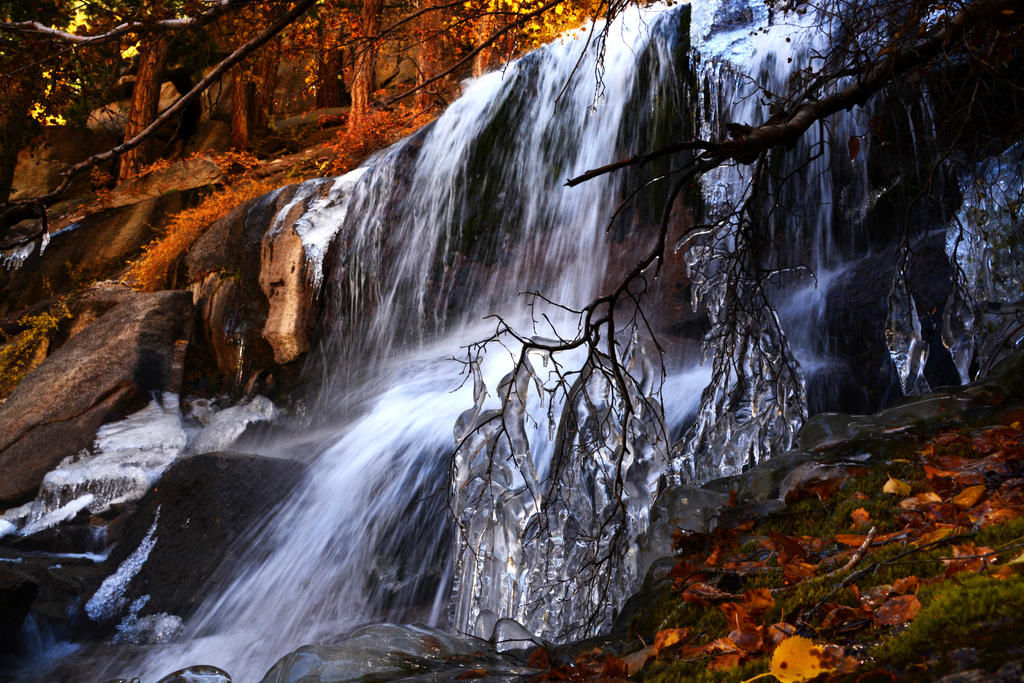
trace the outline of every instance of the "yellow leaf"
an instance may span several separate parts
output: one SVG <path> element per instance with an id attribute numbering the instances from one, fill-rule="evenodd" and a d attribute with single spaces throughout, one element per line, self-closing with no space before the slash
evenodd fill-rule
<path id="1" fill-rule="evenodd" d="M 960 507 L 969 508 L 975 505 L 984 494 L 986 489 L 985 485 L 981 484 L 966 488 L 957 495 L 953 497 L 952 502 Z"/>
<path id="2" fill-rule="evenodd" d="M 883 493 L 905 496 L 909 495 L 911 491 L 910 485 L 902 480 L 896 479 L 890 477 L 887 481 L 883 488 Z"/>
<path id="3" fill-rule="evenodd" d="M 834 671 L 835 668 L 826 662 L 824 650 L 809 639 L 798 636 L 792 636 L 781 642 L 773 654 L 770 666 L 770 672 L 782 683 L 799 683 L 810 680 L 824 673 Z"/>
<path id="4" fill-rule="evenodd" d="M 139 47 L 140 43 L 135 43 L 135 44 L 128 47 L 121 52 L 121 57 L 125 59 L 129 59 L 139 54 Z"/>

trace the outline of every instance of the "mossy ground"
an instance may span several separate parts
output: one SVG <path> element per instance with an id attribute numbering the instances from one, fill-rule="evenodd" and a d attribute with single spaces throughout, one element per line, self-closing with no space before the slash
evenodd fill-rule
<path id="1" fill-rule="evenodd" d="M 799 633 L 818 642 L 839 645 L 859 663 L 854 673 L 831 673 L 821 680 L 933 680 L 964 666 L 951 654 L 969 647 L 971 666 L 993 672 L 1006 662 L 1024 659 L 1024 565 L 1009 562 L 1024 552 L 1024 512 L 1012 498 L 1021 463 L 1011 451 L 1018 450 L 1024 459 L 1024 441 L 1019 398 L 1004 395 L 986 410 L 924 423 L 898 433 L 848 442 L 829 455 L 871 454 L 864 467 L 850 467 L 848 478 L 827 495 L 811 496 L 791 503 L 764 518 L 748 520 L 704 537 L 682 538 L 680 558 L 699 570 L 711 570 L 706 581 L 736 597 L 754 588 L 770 588 L 774 603 L 759 620 L 765 630 L 782 621 L 797 626 Z M 687 601 L 682 594 L 686 582 L 665 580 L 646 598 L 646 606 L 628 621 L 627 630 L 647 643 L 663 628 L 689 628 L 689 636 L 682 646 L 665 649 L 632 677 L 641 681 L 742 681 L 769 670 L 770 647 L 743 656 L 739 666 L 723 667 L 713 651 L 693 657 L 693 650 L 727 636 L 732 628 L 717 601 Z M 944 489 L 928 476 L 924 461 L 932 462 L 962 458 L 965 467 L 977 466 L 992 507 L 1000 507 L 998 515 L 972 520 L 975 511 L 958 510 L 951 501 L 962 485 Z M 921 603 L 917 615 L 893 625 L 875 622 L 864 598 L 902 582 L 915 585 L 905 600 Z M 855 548 L 832 541 L 839 535 L 865 534 L 867 525 L 857 525 L 851 514 L 866 512 L 879 537 L 852 568 L 839 572 Z M 816 567 L 812 575 L 795 578 L 785 566 L 798 558 L 786 557 L 772 533 L 796 539 L 820 551 L 805 559 Z M 910 508 L 901 500 L 942 490 L 939 512 Z M 957 521 L 932 541 L 930 515 L 941 513 Z M 865 618 L 826 623 L 826 612 L 838 608 L 861 611 Z M 953 570 L 957 556 L 974 551 L 983 557 L 968 569 Z M 909 496 L 882 491 L 891 477 L 911 485 Z M 1009 463 L 998 472 L 986 469 L 984 458 L 1001 458 Z M 708 558 L 716 553 L 761 568 L 746 572 L 740 564 Z M 1007 438 L 990 448 L 984 446 L 986 437 L 997 432 Z"/>

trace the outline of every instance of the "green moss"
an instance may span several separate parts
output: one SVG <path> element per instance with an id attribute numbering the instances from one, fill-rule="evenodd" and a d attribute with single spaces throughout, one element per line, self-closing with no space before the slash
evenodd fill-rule
<path id="1" fill-rule="evenodd" d="M 727 671 L 712 671 L 707 668 L 711 660 L 707 658 L 695 661 L 671 660 L 661 660 L 653 661 L 632 679 L 646 683 L 678 683 L 682 681 L 698 683 L 721 683 L 743 681 L 767 670 L 764 658 L 752 661 Z"/>
<path id="2" fill-rule="evenodd" d="M 1024 624 L 1024 577 L 1016 576 L 1003 580 L 977 575 L 965 577 L 961 575 L 931 586 L 923 587 L 919 595 L 924 607 L 906 630 L 877 649 L 875 656 L 883 665 L 912 666 L 931 660 L 937 662 L 929 671 L 929 676 L 949 669 L 948 653 L 959 648 L 970 646 L 984 654 L 985 667 L 993 668 L 1011 659 L 1020 658 L 1020 634 Z"/>

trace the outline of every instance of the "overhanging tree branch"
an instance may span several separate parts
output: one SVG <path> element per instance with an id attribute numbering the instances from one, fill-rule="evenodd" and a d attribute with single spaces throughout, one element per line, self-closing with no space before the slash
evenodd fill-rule
<path id="1" fill-rule="evenodd" d="M 79 46 L 95 45 L 111 41 L 128 34 L 150 31 L 173 31 L 201 27 L 212 22 L 217 18 L 252 1 L 253 0 L 211 0 L 212 8 L 194 17 L 177 18 L 149 21 L 137 21 L 125 22 L 103 33 L 91 35 L 80 35 L 47 26 L 37 21 L 11 22 L 0 22 L 0 31 L 31 35 L 58 42 Z"/>

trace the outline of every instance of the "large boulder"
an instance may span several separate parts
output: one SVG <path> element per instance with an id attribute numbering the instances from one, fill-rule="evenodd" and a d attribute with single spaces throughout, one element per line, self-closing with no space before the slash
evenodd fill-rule
<path id="1" fill-rule="evenodd" d="M 121 540 L 109 556 L 107 570 L 112 573 L 137 551 L 148 538 L 155 539 L 145 561 L 125 585 L 118 601 L 121 609 L 110 609 L 100 617 L 113 622 L 122 616 L 124 608 L 143 596 L 149 596 L 141 615 L 165 613 L 186 617 L 204 596 L 216 587 L 225 575 L 215 572 L 241 537 L 265 520 L 265 514 L 284 499 L 304 477 L 306 466 L 292 460 L 234 453 L 207 453 L 179 459 L 171 466 L 157 485 L 138 502 L 138 510 L 127 527 Z"/>
<path id="2" fill-rule="evenodd" d="M 0 482 L 0 504 L 20 503 L 32 497 L 44 475 L 64 458 L 90 446 L 100 425 L 143 407 L 155 392 L 179 391 L 185 351 L 193 320 L 191 297 L 185 292 L 163 292 L 137 295 L 114 306 L 64 344 L 21 382 L 0 409 L 0 469 L 5 473 Z"/>
<path id="3" fill-rule="evenodd" d="M 142 248 L 157 235 L 155 228 L 165 222 L 166 217 L 194 205 L 203 190 L 194 189 L 172 190 L 158 196 L 140 195 L 132 202 L 113 208 L 106 208 L 85 215 L 71 214 L 56 218 L 50 224 L 50 239 L 43 251 L 37 243 L 19 268 L 10 272 L 0 269 L 0 317 L 19 314 L 32 305 L 50 298 L 53 294 L 77 289 L 89 281 L 113 276 L 123 268 L 126 262 L 141 253 Z"/>
<path id="4" fill-rule="evenodd" d="M 200 314 L 204 336 L 219 371 L 240 381 L 261 371 L 281 368 L 300 358 L 311 347 L 311 337 L 319 312 L 320 260 L 326 247 L 319 243 L 311 247 L 306 242 L 303 231 L 309 231 L 307 210 L 317 202 L 330 203 L 335 180 L 316 180 L 297 186 L 285 187 L 239 207 L 214 224 L 197 240 L 184 259 L 181 274 L 192 292 Z"/>

